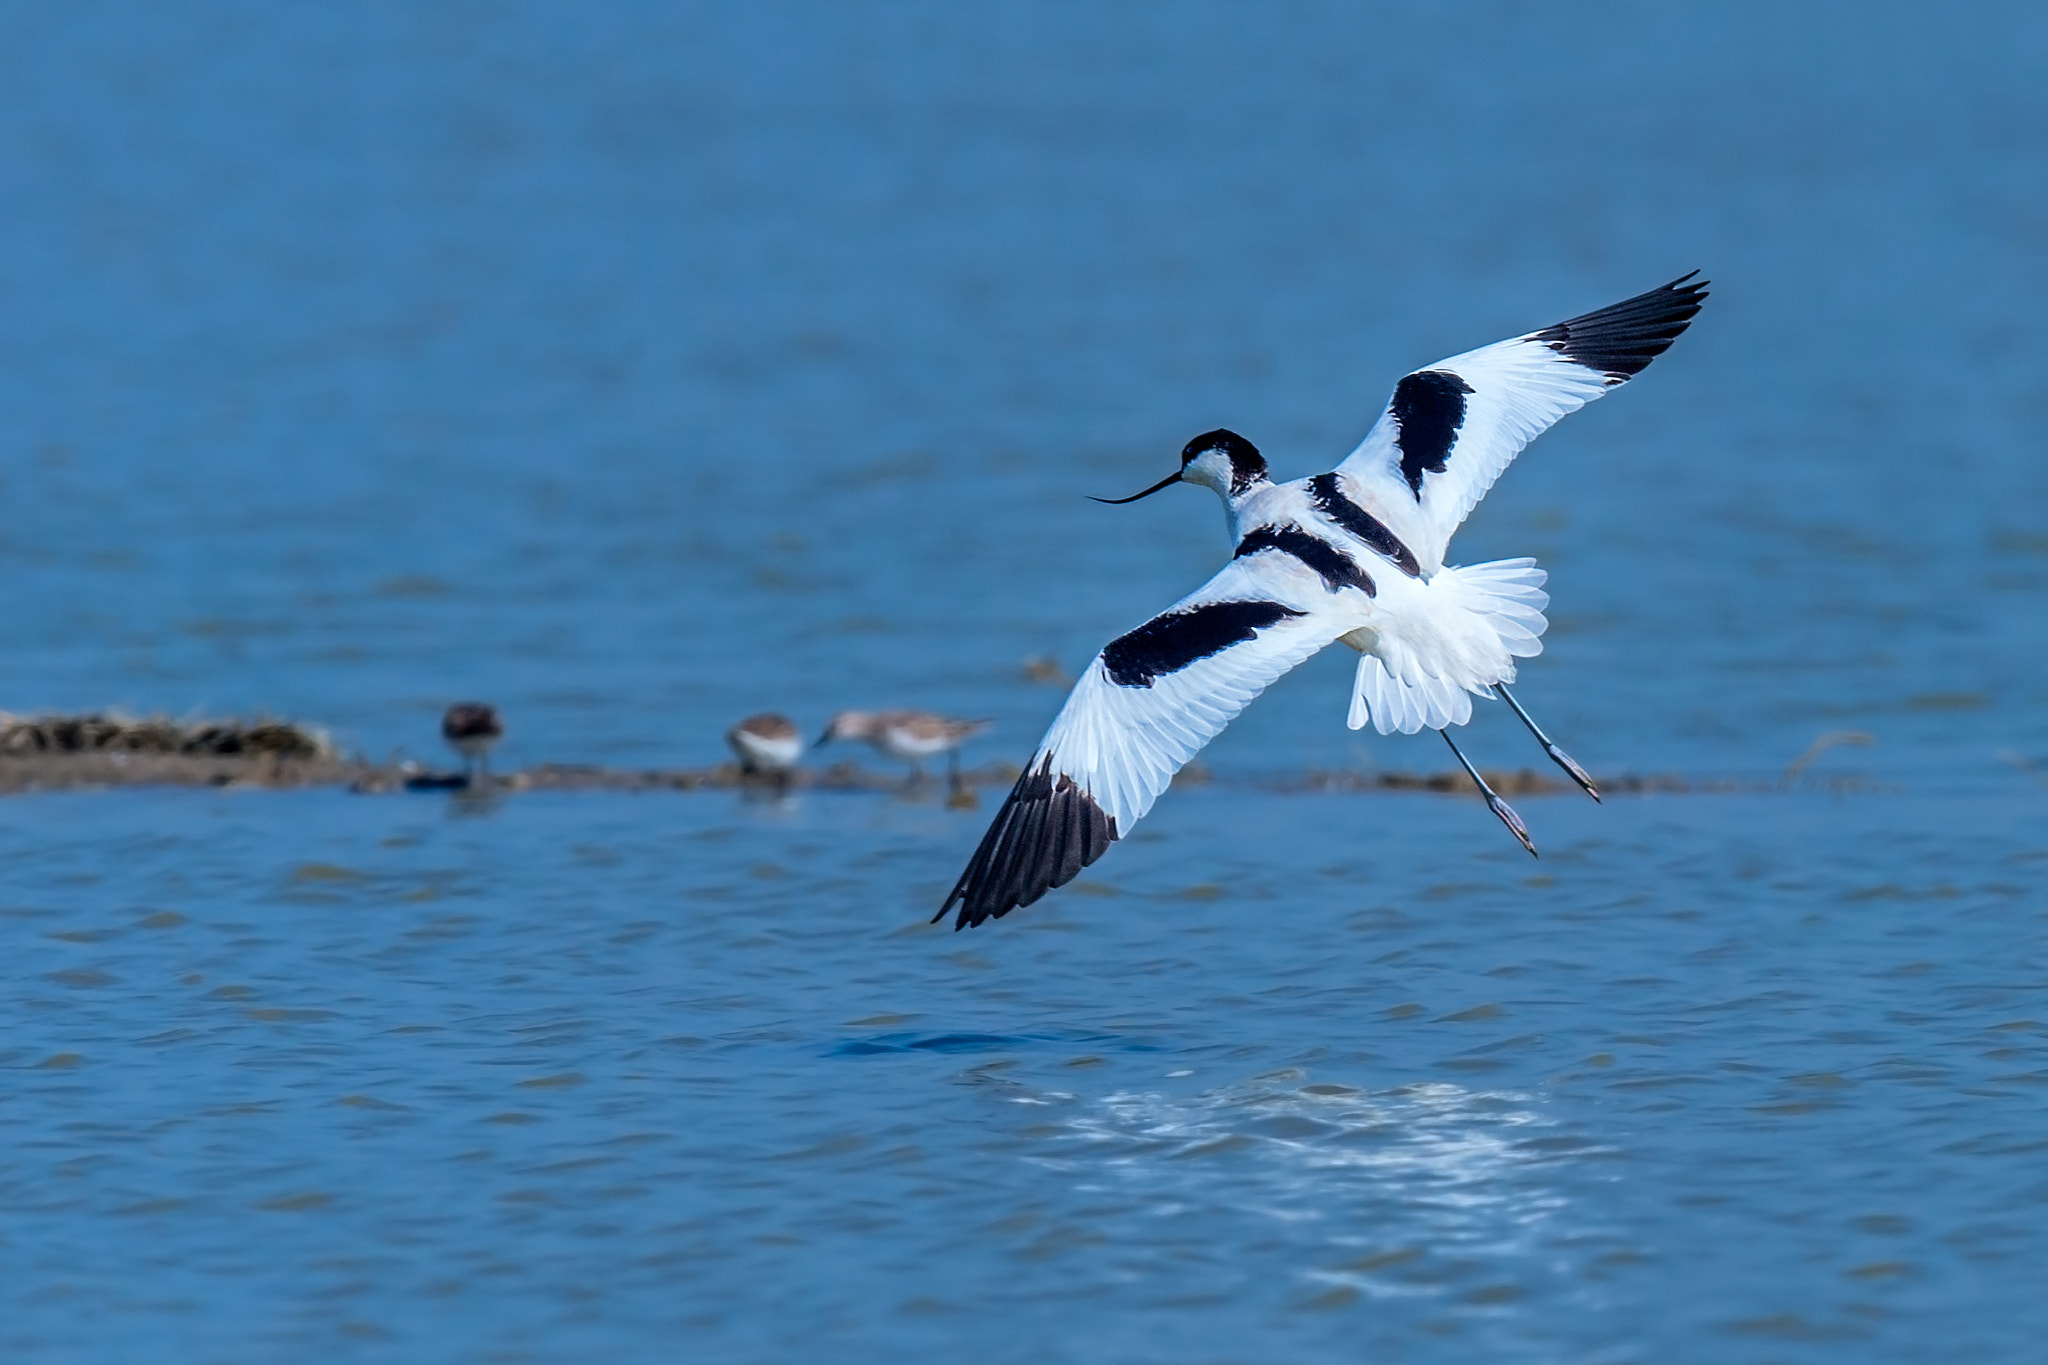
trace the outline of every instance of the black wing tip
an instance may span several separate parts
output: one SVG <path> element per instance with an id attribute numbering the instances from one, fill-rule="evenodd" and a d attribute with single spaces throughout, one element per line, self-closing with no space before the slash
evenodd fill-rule
<path id="1" fill-rule="evenodd" d="M 1573 362 L 1604 373 L 1611 385 L 1621 383 L 1641 372 L 1686 330 L 1708 296 L 1710 281 L 1696 278 L 1701 272 L 1697 268 L 1667 283 L 1609 306 L 1544 329 L 1533 336 Z"/>
<path id="2" fill-rule="evenodd" d="M 1052 889 L 1065 884 L 1100 857 L 1119 836 L 1114 819 L 1103 812 L 1091 795 L 1065 774 L 1053 772 L 1051 753 L 1034 766 L 1027 766 L 933 921 L 937 923 L 958 904 L 955 931 L 1002 917 L 1014 909 L 1030 905 Z"/>

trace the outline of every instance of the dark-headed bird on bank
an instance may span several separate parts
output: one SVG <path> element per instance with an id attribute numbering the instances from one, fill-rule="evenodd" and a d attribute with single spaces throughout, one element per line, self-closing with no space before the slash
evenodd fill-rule
<path id="1" fill-rule="evenodd" d="M 1072 879 L 1142 818 L 1178 770 L 1274 680 L 1335 641 L 1360 652 L 1347 723 L 1388 733 L 1440 732 L 1493 811 L 1532 855 L 1537 852 L 1520 817 L 1487 785 L 1446 731 L 1470 720 L 1472 696 L 1503 699 L 1558 765 L 1598 801 L 1591 778 L 1540 730 L 1506 687 L 1516 679 L 1516 660 L 1540 653 L 1546 576 L 1529 557 L 1458 567 L 1443 562 L 1451 536 L 1523 447 L 1558 420 L 1639 374 L 1685 330 L 1708 295 L 1692 275 L 1566 322 L 1444 360 L 1401 378 L 1376 425 L 1334 472 L 1275 484 L 1255 446 L 1230 430 L 1209 431 L 1186 444 L 1178 471 L 1131 498 L 1097 501 L 1133 502 L 1181 481 L 1208 487 L 1222 498 L 1234 557 L 1207 585 L 1106 646 L 1089 665 L 935 917 L 959 907 L 956 929 L 1000 917 Z"/>
<path id="2" fill-rule="evenodd" d="M 504 735 L 504 726 L 494 707 L 480 702 L 459 702 L 448 706 L 442 721 L 442 734 L 447 743 L 464 759 L 466 775 L 471 783 L 487 777 L 489 752 Z"/>

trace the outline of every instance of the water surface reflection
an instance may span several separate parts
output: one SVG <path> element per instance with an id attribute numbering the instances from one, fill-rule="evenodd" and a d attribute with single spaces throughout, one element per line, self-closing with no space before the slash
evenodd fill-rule
<path id="1" fill-rule="evenodd" d="M 1531 1273 L 1564 1272 L 1597 1241 L 1589 1226 L 1574 1223 L 1565 1187 L 1550 1177 L 1558 1163 L 1606 1160 L 1613 1153 L 1588 1140 L 1561 1133 L 1533 1095 L 1473 1090 L 1446 1083 L 1420 1083 L 1374 1093 L 1329 1082 L 1307 1083 L 1303 1071 L 1288 1069 L 1234 1086 L 1189 1093 L 1121 1091 L 1075 1106 L 1030 1159 L 1075 1178 L 1078 1192 L 1141 1200 L 1150 1217 L 1234 1215 L 1252 1241 L 1291 1241 L 1302 1254 L 1298 1274 L 1332 1303 L 1354 1296 L 1451 1295 L 1475 1302 L 1511 1303 L 1531 1291 Z"/>

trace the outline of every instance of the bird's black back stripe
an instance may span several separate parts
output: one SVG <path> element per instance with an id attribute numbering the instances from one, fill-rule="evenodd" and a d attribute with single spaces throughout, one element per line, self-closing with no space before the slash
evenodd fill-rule
<path id="1" fill-rule="evenodd" d="M 1158 677 L 1171 674 L 1234 645 L 1254 639 L 1259 629 L 1305 614 L 1268 601 L 1233 601 L 1210 603 L 1162 614 L 1111 642 L 1103 651 L 1103 661 L 1110 680 L 1123 687 L 1150 687 Z"/>
<path id="2" fill-rule="evenodd" d="M 1050 890 L 1069 882 L 1085 867 L 1096 861 L 1119 836 L 1115 821 L 1067 775 L 1052 772 L 1053 755 L 1048 754 L 1036 765 L 1027 765 L 933 922 L 943 918 L 957 903 L 960 908 L 954 929 L 974 926 L 1035 902 Z"/>
<path id="3" fill-rule="evenodd" d="M 1340 548 L 1293 525 L 1259 527 L 1244 537 L 1235 551 L 1234 558 L 1241 558 L 1263 551 L 1275 551 L 1292 556 L 1321 577 L 1327 589 L 1334 592 L 1346 587 L 1360 588 L 1369 596 L 1376 596 L 1376 586 L 1362 567 Z"/>
<path id="4" fill-rule="evenodd" d="M 1392 562 L 1410 577 L 1420 577 L 1419 564 L 1410 549 L 1381 522 L 1346 495 L 1342 489 L 1339 475 L 1331 471 L 1309 479 L 1309 490 L 1318 510 Z"/>
<path id="5" fill-rule="evenodd" d="M 1458 374 L 1441 370 L 1427 370 L 1405 376 L 1397 386 L 1389 409 L 1397 424 L 1397 443 L 1401 452 L 1401 470 L 1419 503 L 1423 477 L 1426 472 L 1442 473 L 1446 467 L 1446 459 L 1466 416 L 1466 395 L 1474 391 Z"/>
<path id="6" fill-rule="evenodd" d="M 1606 373 L 1610 384 L 1617 384 L 1641 372 L 1682 334 L 1707 298 L 1706 281 L 1691 282 L 1697 270 L 1664 286 L 1538 332 L 1533 337 L 1577 363 Z"/>

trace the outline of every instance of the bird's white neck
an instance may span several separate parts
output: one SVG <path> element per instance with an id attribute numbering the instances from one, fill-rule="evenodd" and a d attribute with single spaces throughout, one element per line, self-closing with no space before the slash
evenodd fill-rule
<path id="1" fill-rule="evenodd" d="M 1182 481 L 1205 487 L 1216 493 L 1223 504 L 1227 529 L 1234 545 L 1240 537 L 1241 513 L 1245 503 L 1262 489 L 1273 486 L 1263 471 L 1246 477 L 1245 471 L 1235 470 L 1229 458 L 1221 450 L 1211 450 L 1188 462 L 1181 474 Z"/>
<path id="2" fill-rule="evenodd" d="M 1223 505 L 1227 536 L 1234 547 L 1243 537 L 1243 517 L 1244 505 L 1249 496 L 1249 492 L 1244 497 L 1234 497 L 1227 492 L 1219 490 L 1218 495 Z"/>

